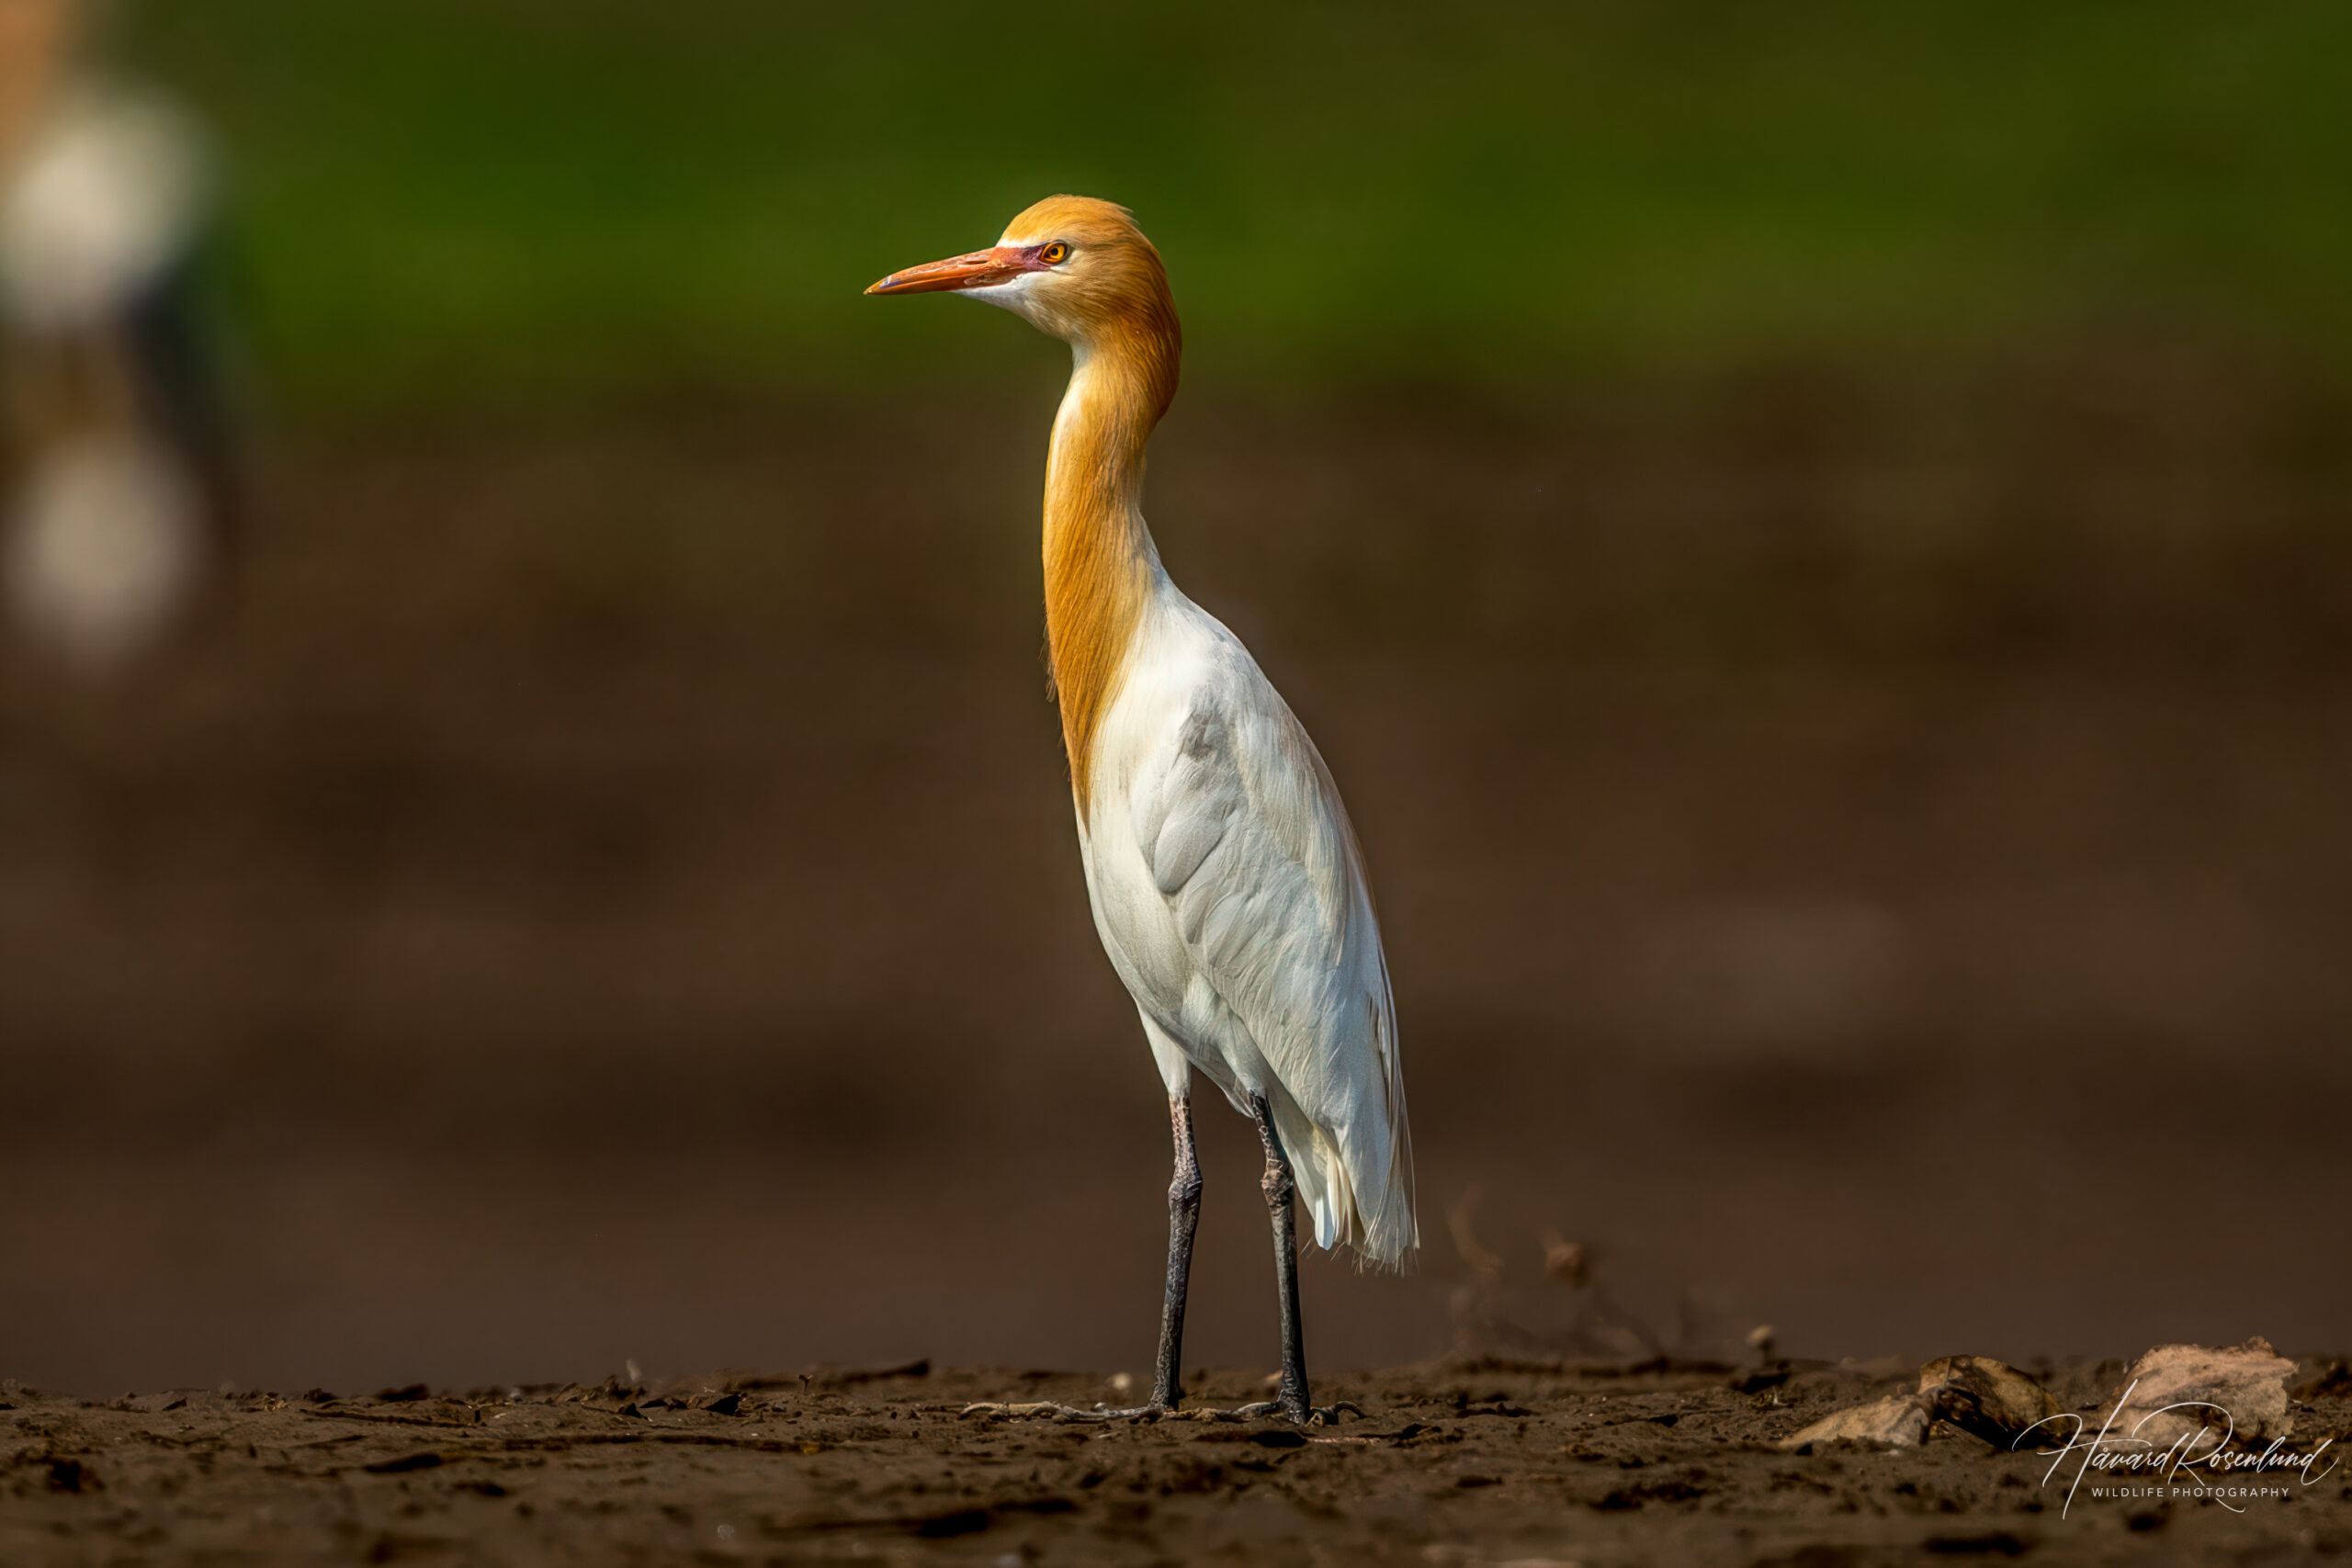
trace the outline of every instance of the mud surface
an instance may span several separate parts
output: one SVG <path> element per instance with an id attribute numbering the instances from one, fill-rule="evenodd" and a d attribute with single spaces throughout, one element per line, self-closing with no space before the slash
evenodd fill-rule
<path id="1" fill-rule="evenodd" d="M 95 1404 L 8 1389 L 0 1428 L 0 1557 L 12 1564 L 821 1561 L 1159 1563 L 1180 1562 L 1850 1565 L 2023 1558 L 2047 1562 L 2274 1562 L 2352 1551 L 2352 1480 L 2340 1472 L 2305 1485 L 2293 1472 L 2255 1483 L 2285 1495 L 2209 1498 L 2094 1495 L 2095 1473 L 2067 1500 L 2075 1469 L 1947 1432 L 1917 1449 L 1779 1452 L 1772 1444 L 1826 1410 L 1902 1385 L 1907 1369 L 1796 1364 L 1760 1369 L 1610 1369 L 1605 1375 L 1493 1362 L 1332 1377 L 1317 1393 L 1364 1407 L 1331 1427 L 1193 1418 L 1112 1426 L 961 1414 L 975 1400 L 1118 1400 L 1101 1378 L 999 1371 L 705 1379 L 436 1394 L 419 1387 L 360 1396 L 169 1393 Z M 2310 1450 L 2352 1427 L 2340 1371 L 2335 1389 L 2296 1404 L 2296 1447 Z M 1214 1372 L 1193 1379 L 1190 1398 L 1230 1407 L 1263 1393 L 1257 1380 Z M 2070 1404 L 2090 1404 L 2117 1368 L 2057 1368 L 2051 1380 Z"/>

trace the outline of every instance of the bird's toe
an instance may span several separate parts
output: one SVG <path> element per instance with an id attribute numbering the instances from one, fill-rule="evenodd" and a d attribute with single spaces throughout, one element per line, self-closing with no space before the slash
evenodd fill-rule
<path id="1" fill-rule="evenodd" d="M 1105 1423 L 1126 1420 L 1155 1420 L 1177 1414 L 1167 1405 L 1154 1404 L 1121 1409 L 1100 1406 L 1085 1408 L 1047 1401 L 1033 1402 L 981 1402 L 966 1405 L 960 1415 L 1021 1419 L 1042 1419 L 1061 1422 Z"/>

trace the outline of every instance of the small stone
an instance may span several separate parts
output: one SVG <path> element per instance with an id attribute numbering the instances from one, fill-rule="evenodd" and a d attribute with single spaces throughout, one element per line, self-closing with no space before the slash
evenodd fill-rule
<path id="1" fill-rule="evenodd" d="M 1892 1395 L 1868 1404 L 1848 1408 L 1815 1423 L 1777 1443 L 1784 1452 L 1824 1442 L 1852 1441 L 1907 1448 L 1921 1444 L 1936 1414 L 1929 1399 L 1915 1392 Z"/>
<path id="2" fill-rule="evenodd" d="M 2267 1340 L 2256 1337 L 2237 1347 L 2221 1348 L 2182 1344 L 2157 1347 L 2145 1354 L 2126 1372 L 2109 1429 L 2117 1437 L 2138 1438 L 2162 1448 L 2187 1435 L 2202 1432 L 2214 1447 L 2229 1440 L 2250 1444 L 2286 1435 L 2292 1428 L 2286 1385 L 2296 1371 L 2295 1363 L 2278 1355 Z"/>
<path id="3" fill-rule="evenodd" d="M 1544 1269 L 1547 1275 L 1571 1289 L 1581 1289 L 1588 1280 L 1590 1263 L 1589 1252 L 1582 1244 L 1564 1237 L 1556 1233 L 1548 1233 L 1544 1238 Z"/>

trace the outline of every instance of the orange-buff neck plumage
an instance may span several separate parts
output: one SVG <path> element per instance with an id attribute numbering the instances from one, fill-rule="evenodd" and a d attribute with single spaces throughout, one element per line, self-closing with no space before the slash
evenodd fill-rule
<path id="1" fill-rule="evenodd" d="M 1072 345 L 1076 367 L 1053 432 L 1044 507 L 1043 550 L 1050 662 L 1080 819 L 1090 816 L 1092 772 L 1100 729 L 1143 616 L 1157 556 L 1138 510 L 1146 446 L 1176 392 L 1182 333 L 1160 256 L 1124 207 L 1094 198 L 1056 195 L 1017 215 L 995 247 L 891 274 L 867 289 L 869 295 L 956 290 L 1014 310 Z M 1031 288 L 1043 275 L 1054 283 L 1050 289 Z"/>
<path id="2" fill-rule="evenodd" d="M 1046 609 L 1053 678 L 1079 810 L 1087 811 L 1095 738 L 1141 618 L 1154 550 L 1139 510 L 1147 443 L 1177 391 L 1182 333 L 1160 257 L 1122 209 L 1088 198 L 1057 197 L 1037 204 L 1012 220 L 1007 236 L 1075 232 L 1087 238 L 1113 265 L 1102 267 L 1090 288 L 1062 309 L 1080 364 L 1055 429 L 1046 475 L 1043 533 Z"/>

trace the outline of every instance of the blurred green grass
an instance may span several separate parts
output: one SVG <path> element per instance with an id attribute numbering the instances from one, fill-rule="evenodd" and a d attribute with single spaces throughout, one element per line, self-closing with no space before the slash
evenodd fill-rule
<path id="1" fill-rule="evenodd" d="M 1099 6 L 1063 2 L 820 6 L 720 0 L 209 0 L 141 8 L 125 32 L 129 55 L 203 107 L 233 169 L 233 245 L 252 333 L 286 401 L 321 409 L 534 401 L 686 383 L 852 392 L 1004 363 L 1005 323 L 974 310 L 862 299 L 859 288 L 891 267 L 980 244 L 1035 196 L 1069 189 L 1127 201 L 1171 257 L 1196 382 L 1521 381 L 1632 363 L 1702 367 L 1786 353 L 1965 353 L 2103 319 L 2212 321 L 2340 362 L 2350 347 L 2352 8 L 2334 0 L 2279 3 L 1734 6 L 1680 4 Z"/>

